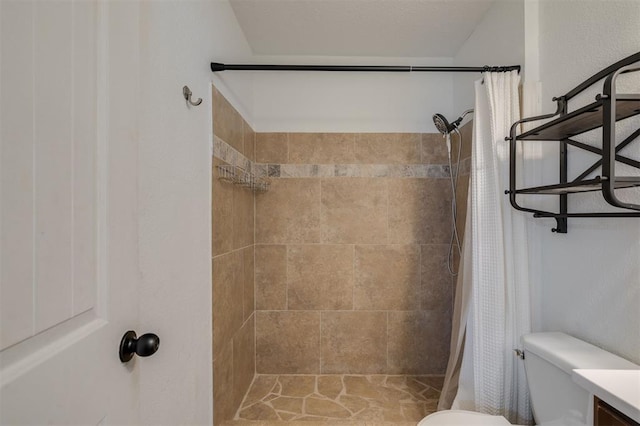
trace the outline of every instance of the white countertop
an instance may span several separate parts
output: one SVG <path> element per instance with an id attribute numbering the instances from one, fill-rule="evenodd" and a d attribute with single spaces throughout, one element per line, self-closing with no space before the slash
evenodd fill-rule
<path id="1" fill-rule="evenodd" d="M 640 370 L 622 370 L 600 369 L 573 369 L 572 380 L 584 388 L 589 392 L 637 422 L 640 422 Z"/>

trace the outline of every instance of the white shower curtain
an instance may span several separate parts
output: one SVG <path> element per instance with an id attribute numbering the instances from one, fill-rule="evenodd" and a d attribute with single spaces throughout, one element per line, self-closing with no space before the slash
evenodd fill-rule
<path id="1" fill-rule="evenodd" d="M 530 304 L 526 224 L 524 216 L 512 208 L 504 191 L 509 185 L 509 142 L 505 141 L 512 123 L 519 119 L 519 76 L 517 71 L 483 74 L 484 83 L 477 81 L 475 87 L 476 95 L 470 192 L 465 245 L 465 254 L 461 268 L 465 272 L 459 284 L 469 296 L 467 306 L 462 308 L 459 334 L 464 343 L 458 390 L 452 408 L 468 409 L 489 414 L 505 416 L 511 423 L 524 424 L 533 423 L 523 362 L 515 356 L 513 350 L 521 347 L 521 337 L 530 332 Z"/>

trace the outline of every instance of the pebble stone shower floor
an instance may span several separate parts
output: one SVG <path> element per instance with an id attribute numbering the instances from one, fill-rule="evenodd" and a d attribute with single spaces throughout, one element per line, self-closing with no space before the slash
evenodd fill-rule
<path id="1" fill-rule="evenodd" d="M 374 425 L 414 425 L 428 414 L 435 412 L 444 377 L 439 375 L 423 376 L 377 375 L 256 375 L 233 421 L 224 424 L 231 426 L 303 425 L 310 426 L 317 424 Z"/>

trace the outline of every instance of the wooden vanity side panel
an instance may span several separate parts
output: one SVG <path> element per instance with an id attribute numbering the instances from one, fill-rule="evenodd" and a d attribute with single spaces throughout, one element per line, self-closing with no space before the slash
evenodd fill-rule
<path id="1" fill-rule="evenodd" d="M 594 397 L 594 426 L 640 426 L 640 424 L 621 413 L 603 401 L 596 397 Z"/>

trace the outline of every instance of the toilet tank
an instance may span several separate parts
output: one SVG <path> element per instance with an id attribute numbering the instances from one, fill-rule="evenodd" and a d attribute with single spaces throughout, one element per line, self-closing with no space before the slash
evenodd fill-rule
<path id="1" fill-rule="evenodd" d="M 536 424 L 581 425 L 586 425 L 588 421 L 592 399 L 591 395 L 571 379 L 572 370 L 581 368 L 590 369 L 639 369 L 638 365 L 590 344 L 560 332 L 531 333 L 523 337 L 525 358 L 524 362 L 531 398 L 532 407 Z"/>

